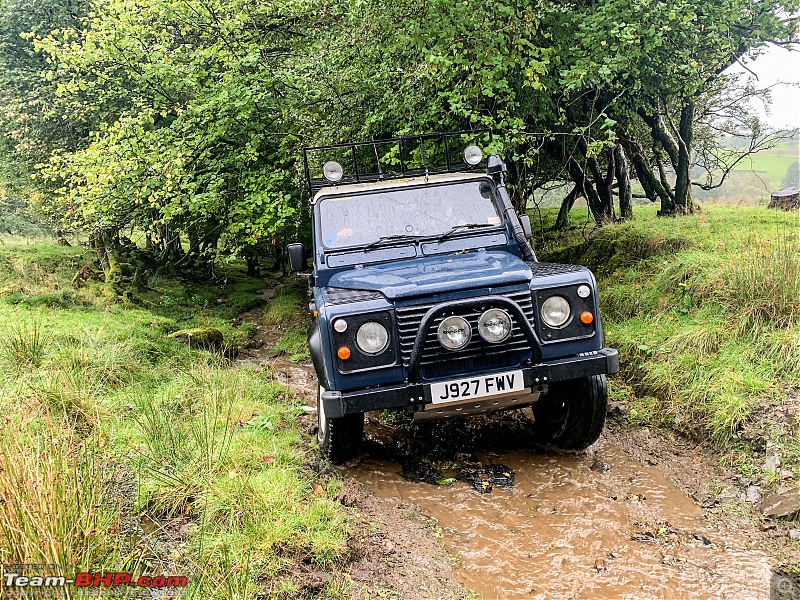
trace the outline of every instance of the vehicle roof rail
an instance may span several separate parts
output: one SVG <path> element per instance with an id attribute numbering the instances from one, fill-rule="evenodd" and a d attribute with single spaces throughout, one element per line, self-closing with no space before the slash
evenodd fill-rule
<path id="1" fill-rule="evenodd" d="M 371 182 L 443 173 L 472 172 L 486 168 L 487 150 L 492 141 L 491 129 L 481 129 L 438 133 L 420 134 L 358 142 L 351 142 L 303 148 L 303 154 L 306 183 L 311 197 L 322 188 L 352 183 Z M 469 154 L 472 161 L 479 157 L 479 162 L 468 162 L 464 152 L 469 146 L 477 146 L 483 154 Z"/>

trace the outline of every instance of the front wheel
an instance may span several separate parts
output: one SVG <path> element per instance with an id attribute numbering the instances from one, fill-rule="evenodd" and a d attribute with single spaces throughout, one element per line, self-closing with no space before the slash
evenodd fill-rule
<path id="1" fill-rule="evenodd" d="M 364 413 L 349 414 L 339 418 L 330 418 L 325 415 L 324 406 L 322 399 L 322 393 L 326 390 L 319 385 L 318 394 L 317 420 L 318 422 L 317 439 L 322 451 L 332 462 L 340 463 L 356 457 L 360 450 L 364 426 Z"/>
<path id="2" fill-rule="evenodd" d="M 556 447 L 567 450 L 581 450 L 587 448 L 599 438 L 605 422 L 607 407 L 607 384 L 605 375 L 596 375 L 578 379 L 552 383 L 549 388 L 548 393 L 532 406 L 536 431 L 539 436 Z"/>

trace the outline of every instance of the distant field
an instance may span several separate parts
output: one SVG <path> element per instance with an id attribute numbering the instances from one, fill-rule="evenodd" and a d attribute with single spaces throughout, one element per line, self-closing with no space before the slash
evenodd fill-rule
<path id="1" fill-rule="evenodd" d="M 741 162 L 728 176 L 722 186 L 709 190 L 703 190 L 697 186 L 693 186 L 693 198 L 700 202 L 753 205 L 766 205 L 769 201 L 771 192 L 781 189 L 784 178 L 788 168 L 792 163 L 800 158 L 800 142 L 796 139 L 786 141 L 769 150 L 757 153 Z M 572 185 L 552 185 L 547 191 L 537 191 L 529 206 L 537 205 L 543 208 L 559 207 Z M 634 193 L 642 193 L 641 187 L 634 181 Z M 645 200 L 634 200 L 638 204 L 650 204 Z M 701 176 L 695 173 L 694 181 L 701 181 Z M 585 203 L 579 201 L 575 207 L 584 207 Z M 718 174 L 715 183 L 720 179 Z"/>
<path id="2" fill-rule="evenodd" d="M 774 190 L 779 188 L 788 168 L 792 163 L 800 158 L 800 144 L 796 141 L 787 141 L 769 150 L 755 154 L 750 158 L 744 160 L 736 170 L 737 173 L 748 172 L 757 172 Z"/>

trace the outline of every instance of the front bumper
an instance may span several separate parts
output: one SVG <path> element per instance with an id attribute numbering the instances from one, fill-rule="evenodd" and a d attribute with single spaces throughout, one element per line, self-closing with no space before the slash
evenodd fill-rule
<path id="1" fill-rule="evenodd" d="M 332 390 L 323 392 L 321 400 L 325 403 L 325 413 L 327 417 L 336 418 L 351 414 L 379 410 L 411 407 L 424 405 L 430 401 L 426 393 L 429 384 L 421 383 L 402 383 L 402 384 L 382 386 L 363 390 L 341 392 Z M 533 389 L 537 386 L 555 382 L 602 374 L 611 374 L 619 372 L 619 359 L 617 349 L 604 348 L 595 353 L 551 360 L 537 365 L 522 367 L 525 387 Z M 482 373 L 479 375 L 489 375 L 492 373 Z"/>

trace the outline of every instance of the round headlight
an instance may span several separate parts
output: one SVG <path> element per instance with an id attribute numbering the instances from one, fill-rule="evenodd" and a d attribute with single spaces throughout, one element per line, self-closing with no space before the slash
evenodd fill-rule
<path id="1" fill-rule="evenodd" d="M 451 316 L 444 319 L 438 327 L 437 332 L 440 343 L 446 348 L 450 350 L 458 350 L 466 346 L 469 342 L 471 338 L 471 326 L 464 318 L 457 316 Z"/>
<path id="2" fill-rule="evenodd" d="M 360 350 L 365 353 L 372 355 L 381 353 L 387 348 L 389 339 L 388 332 L 384 326 L 376 322 L 367 322 L 360 326 L 356 334 L 356 342 Z"/>
<path id="3" fill-rule="evenodd" d="M 343 170 L 342 165 L 335 161 L 327 161 L 323 166 L 323 174 L 326 179 L 332 182 L 337 182 L 342 179 L 343 174 Z"/>
<path id="4" fill-rule="evenodd" d="M 493 343 L 500 343 L 510 336 L 512 328 L 512 322 L 510 316 L 504 311 L 500 309 L 489 309 L 482 314 L 479 320 L 478 326 L 478 330 L 481 337 L 488 342 Z"/>
<path id="5" fill-rule="evenodd" d="M 466 147 L 463 154 L 465 162 L 469 165 L 474 166 L 479 164 L 483 158 L 483 154 L 481 150 L 477 145 L 471 145 Z"/>
<path id="6" fill-rule="evenodd" d="M 337 319 L 333 324 L 334 330 L 339 333 L 342 333 L 346 331 L 348 326 L 347 322 L 343 319 Z"/>
<path id="7" fill-rule="evenodd" d="M 569 303 L 564 297 L 556 295 L 550 297 L 542 303 L 541 311 L 541 315 L 544 322 L 551 327 L 559 327 L 565 324 L 569 318 L 571 311 Z"/>
<path id="8" fill-rule="evenodd" d="M 577 295 L 581 298 L 586 298 L 590 295 L 591 291 L 590 287 L 587 285 L 580 285 L 577 289 Z"/>

